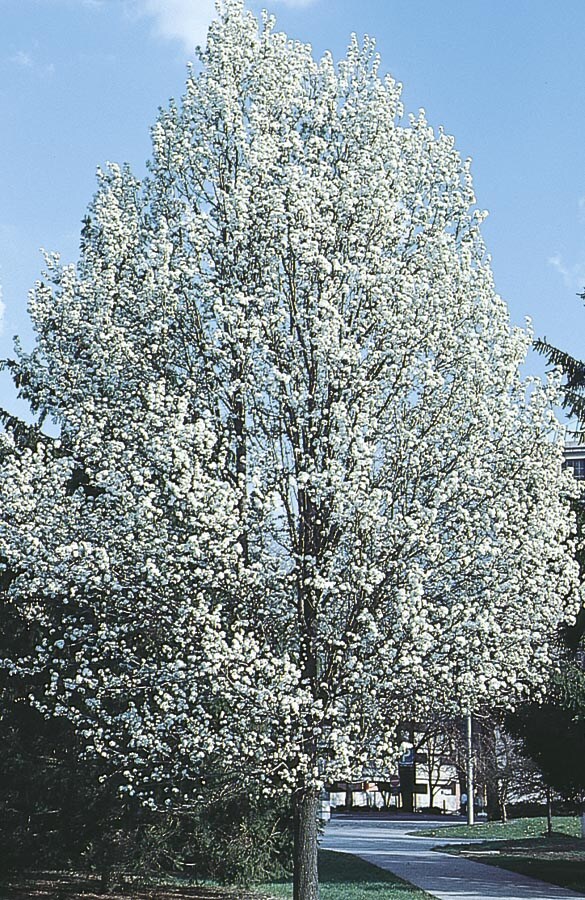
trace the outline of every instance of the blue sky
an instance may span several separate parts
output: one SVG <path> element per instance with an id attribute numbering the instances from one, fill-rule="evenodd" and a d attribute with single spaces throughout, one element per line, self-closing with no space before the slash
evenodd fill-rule
<path id="1" fill-rule="evenodd" d="M 343 53 L 350 33 L 375 35 L 383 68 L 403 83 L 406 111 L 425 107 L 429 121 L 454 135 L 461 154 L 472 157 L 477 203 L 491 212 L 483 231 L 493 262 L 497 289 L 508 302 L 514 324 L 531 316 L 535 332 L 581 357 L 585 356 L 585 308 L 576 295 L 585 283 L 585 2 L 565 0 L 556 5 L 538 0 L 277 0 L 268 6 L 288 35 L 312 43 L 317 55 L 330 48 L 336 58 Z M 30 347 L 31 335 L 26 312 L 27 293 L 42 270 L 41 247 L 59 251 L 66 262 L 76 260 L 80 223 L 95 188 L 95 168 L 107 161 L 128 162 L 139 175 L 149 154 L 149 129 L 160 105 L 182 94 L 186 63 L 196 43 L 202 43 L 214 9 L 210 0 L 0 0 L 0 282 L 3 306 L 0 336 L 0 357 L 10 356 L 15 333 Z M 5 375 L 0 381 L 0 404 L 20 411 Z M 542 372 L 540 359 L 533 359 L 529 367 Z M 257 12 L 264 3 L 248 3 Z"/>

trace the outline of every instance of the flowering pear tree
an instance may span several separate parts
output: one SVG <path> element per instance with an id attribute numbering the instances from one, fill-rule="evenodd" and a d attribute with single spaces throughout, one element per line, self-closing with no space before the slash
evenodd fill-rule
<path id="1" fill-rule="evenodd" d="M 372 41 L 352 40 L 344 60 L 313 59 L 311 49 L 276 32 L 271 17 L 258 22 L 235 0 L 227 0 L 180 102 L 162 111 L 153 129 L 153 153 L 144 182 L 116 165 L 99 174 L 99 187 L 85 221 L 78 265 L 64 266 L 52 255 L 29 303 L 37 346 L 11 363 L 17 382 L 34 411 L 58 424 L 58 441 L 35 429 L 25 442 L 10 427 L 1 441 L 1 554 L 6 570 L 6 596 L 38 635 L 35 653 L 3 664 L 36 677 L 35 702 L 75 720 L 91 751 L 110 763 L 121 788 L 149 802 L 189 800 L 220 769 L 267 790 L 288 790 L 295 800 L 295 900 L 317 898 L 316 815 L 320 787 L 328 780 L 386 769 L 395 756 L 397 722 L 439 708 L 455 713 L 489 702 L 509 703 L 536 690 L 550 661 L 556 624 L 570 613 L 577 582 L 558 424 L 551 413 L 552 387 L 519 379 L 531 335 L 510 328 L 505 304 L 495 292 L 467 162 L 460 160 L 452 138 L 431 128 L 422 113 L 404 122 L 398 84 L 381 76 Z"/>

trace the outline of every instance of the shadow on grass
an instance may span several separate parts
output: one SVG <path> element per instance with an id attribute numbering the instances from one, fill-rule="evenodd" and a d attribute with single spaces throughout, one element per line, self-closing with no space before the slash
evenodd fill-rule
<path id="1" fill-rule="evenodd" d="M 395 880 L 393 876 L 383 870 L 353 855 L 323 850 L 319 854 L 319 878 L 320 884 L 328 884 L 350 883 L 361 884 Z"/>
<path id="2" fill-rule="evenodd" d="M 481 862 L 500 867 L 543 881 L 573 890 L 579 893 L 585 893 L 585 860 L 573 859 L 565 857 L 558 859 L 548 859 L 513 856 L 502 854 L 498 857 L 490 859 L 481 859 Z"/>
<path id="3" fill-rule="evenodd" d="M 396 878 L 389 873 L 353 855 L 334 851 L 319 850 L 319 884 L 354 884 L 373 883 L 383 881 L 393 882 Z M 290 878 L 283 877 L 274 879 L 271 883 L 281 885 L 290 884 Z"/>
<path id="4" fill-rule="evenodd" d="M 487 841 L 475 844 L 453 845 L 436 849 L 456 855 L 461 855 L 471 860 L 506 869 L 549 883 L 568 888 L 580 893 L 585 893 L 585 842 L 566 834 L 553 833 L 551 837 L 530 838 L 511 840 Z"/>
<path id="5" fill-rule="evenodd" d="M 428 897 L 426 893 L 404 882 L 395 875 L 351 854 L 322 850 L 319 854 L 319 878 L 322 897 L 326 900 L 355 900 L 378 897 L 390 900 L 423 900 Z"/>
<path id="6" fill-rule="evenodd" d="M 319 876 L 321 900 L 428 900 L 429 895 L 404 882 L 389 872 L 350 854 L 321 850 L 319 854 Z M 273 897 L 289 899 L 292 895 L 291 885 L 281 881 L 264 886 L 266 893 Z"/>
<path id="7" fill-rule="evenodd" d="M 551 853 L 564 853 L 573 851 L 585 854 L 585 842 L 567 834 L 559 833 L 554 833 L 550 836 L 544 835 L 536 837 L 488 840 L 472 843 L 460 843 L 435 848 L 456 854 L 461 853 L 465 854 L 480 851 L 497 851 L 503 854 L 507 851 L 511 853 L 536 853 L 545 855 Z"/>

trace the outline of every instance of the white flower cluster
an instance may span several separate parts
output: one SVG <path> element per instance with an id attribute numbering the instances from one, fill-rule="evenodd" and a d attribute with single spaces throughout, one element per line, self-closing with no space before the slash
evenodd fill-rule
<path id="1" fill-rule="evenodd" d="M 220 770 L 271 787 L 296 787 L 386 764 L 394 753 L 398 720 L 442 707 L 451 711 L 493 702 L 511 703 L 538 688 L 552 657 L 556 626 L 571 612 L 578 587 L 559 427 L 551 411 L 555 385 L 522 384 L 518 372 L 531 336 L 510 328 L 505 305 L 495 293 L 468 169 L 448 135 L 433 132 L 422 113 L 403 123 L 399 85 L 380 78 L 373 43 L 352 41 L 344 61 L 314 60 L 309 47 L 288 40 L 267 16 L 260 25 L 236 0 L 228 0 L 181 100 L 161 113 L 154 129 L 150 176 L 142 183 L 117 165 L 103 172 L 83 232 L 79 264 L 65 267 L 52 255 L 30 301 L 37 347 L 18 356 L 23 395 L 60 427 L 60 442 L 23 447 L 7 434 L 2 443 L 0 553 L 10 581 L 8 597 L 41 635 L 33 655 L 3 662 L 13 673 L 44 672 L 46 689 L 35 701 L 75 720 L 89 747 L 123 773 L 124 789 L 148 798 L 165 789 L 181 796 Z"/>

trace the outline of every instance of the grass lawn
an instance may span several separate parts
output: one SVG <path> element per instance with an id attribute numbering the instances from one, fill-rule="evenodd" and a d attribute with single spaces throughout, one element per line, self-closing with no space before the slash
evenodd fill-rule
<path id="1" fill-rule="evenodd" d="M 512 820 L 507 823 L 483 823 L 471 827 L 463 825 L 429 830 L 424 835 L 459 838 L 487 838 L 479 843 L 450 845 L 441 849 L 447 852 L 490 865 L 501 867 L 585 894 L 585 842 L 580 836 L 580 821 L 576 818 L 555 818 L 553 822 L 553 836 L 546 836 L 546 818 Z"/>
<path id="2" fill-rule="evenodd" d="M 352 855 L 322 850 L 319 855 L 320 891 L 320 900 L 429 900 L 429 895 L 397 878 L 398 877 Z M 277 883 L 262 886 L 261 891 L 271 897 L 287 900 L 292 897 L 292 885 L 288 883 Z"/>
<path id="3" fill-rule="evenodd" d="M 535 837 L 540 837 L 547 832 L 547 822 L 545 817 L 540 818 L 531 818 L 511 819 L 507 823 L 497 822 L 479 822 L 472 826 L 464 824 L 452 826 L 441 826 L 422 831 L 412 832 L 417 835 L 427 837 L 495 839 L 512 840 Z M 553 817 L 553 833 L 558 834 L 563 834 L 575 837 L 581 836 L 579 817 Z"/>

